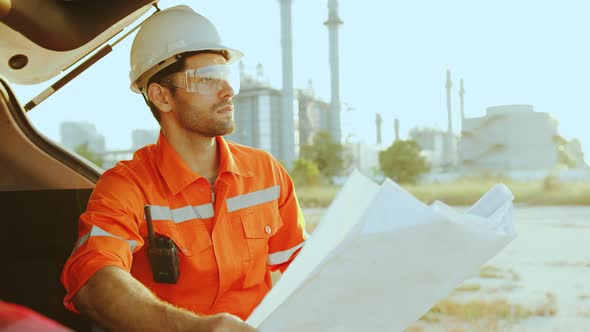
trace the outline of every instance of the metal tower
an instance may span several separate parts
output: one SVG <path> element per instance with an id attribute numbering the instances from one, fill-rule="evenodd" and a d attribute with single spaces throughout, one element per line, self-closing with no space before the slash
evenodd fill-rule
<path id="1" fill-rule="evenodd" d="M 340 113 L 340 100 L 339 77 L 339 51 L 338 28 L 344 22 L 339 18 L 338 11 L 338 5 L 337 0 L 328 0 L 328 5 L 329 13 L 328 20 L 323 24 L 327 26 L 329 33 L 329 42 L 330 48 L 329 57 L 331 77 L 331 101 L 329 131 L 335 141 L 340 142 L 341 138 Z"/>

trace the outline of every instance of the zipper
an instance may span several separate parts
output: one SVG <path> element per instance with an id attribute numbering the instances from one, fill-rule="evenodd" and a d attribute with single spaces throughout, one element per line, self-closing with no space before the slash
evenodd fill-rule
<path id="1" fill-rule="evenodd" d="M 211 194 L 211 202 L 214 203 L 215 203 L 215 186 L 213 185 L 210 186 L 211 192 L 210 190 Z"/>

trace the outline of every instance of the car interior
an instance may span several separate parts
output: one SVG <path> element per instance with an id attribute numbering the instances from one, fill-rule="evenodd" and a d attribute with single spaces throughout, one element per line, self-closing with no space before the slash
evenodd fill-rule
<path id="1" fill-rule="evenodd" d="M 0 203 L 3 237 L 0 243 L 0 256 L 4 265 L 0 280 L 0 300 L 23 305 L 76 331 L 89 331 L 92 323 L 85 318 L 68 311 L 62 304 L 66 292 L 59 279 L 62 268 L 76 241 L 78 218 L 85 209 L 92 190 L 102 171 L 91 163 L 48 139 L 32 126 L 25 109 L 14 94 L 10 84 L 30 84 L 41 83 L 57 76 L 103 45 L 150 10 L 157 1 L 145 0 L 114 0 L 90 1 L 84 0 L 18 0 L 0 0 L 0 128 Z"/>

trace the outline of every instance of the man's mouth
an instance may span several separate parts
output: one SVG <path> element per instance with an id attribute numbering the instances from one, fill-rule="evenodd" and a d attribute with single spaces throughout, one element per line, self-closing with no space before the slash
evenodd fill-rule
<path id="1" fill-rule="evenodd" d="M 223 113 L 229 113 L 233 112 L 233 108 L 232 106 L 229 106 L 221 108 L 216 112 Z"/>
<path id="2" fill-rule="evenodd" d="M 216 112 L 223 113 L 228 113 L 233 111 L 234 110 L 234 106 L 231 104 L 227 104 L 222 106 L 218 108 L 217 108 Z"/>

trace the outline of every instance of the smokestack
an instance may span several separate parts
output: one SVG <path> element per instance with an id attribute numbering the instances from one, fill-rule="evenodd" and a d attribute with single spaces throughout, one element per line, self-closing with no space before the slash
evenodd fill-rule
<path id="1" fill-rule="evenodd" d="M 451 135 L 453 131 L 452 127 L 452 123 L 451 102 L 451 90 L 452 86 L 451 75 L 451 71 L 448 69 L 446 73 L 447 78 L 446 82 L 447 98 L 447 102 L 448 122 L 448 134 Z"/>
<path id="2" fill-rule="evenodd" d="M 263 65 L 259 62 L 256 67 L 256 76 L 258 81 L 263 82 L 264 80 Z"/>
<path id="3" fill-rule="evenodd" d="M 381 131 L 382 119 L 380 114 L 378 112 L 376 115 L 376 121 L 375 119 L 376 125 L 377 141 L 377 145 L 381 145 L 382 143 L 382 136 Z"/>
<path id="4" fill-rule="evenodd" d="M 443 150 L 444 156 L 444 161 L 445 167 L 449 167 L 455 164 L 455 156 L 454 137 L 452 123 L 451 100 L 451 90 L 452 86 L 451 75 L 451 71 L 448 69 L 446 73 L 447 78 L 446 82 L 447 98 L 448 127 L 446 138 Z"/>
<path id="5" fill-rule="evenodd" d="M 327 26 L 329 33 L 329 56 L 331 79 L 331 102 L 329 122 L 329 131 L 333 137 L 339 143 L 341 139 L 340 114 L 339 67 L 339 52 L 338 29 L 343 22 L 338 15 L 338 5 L 337 0 L 328 0 L 328 5 L 329 13 L 328 20 L 323 24 Z"/>
<path id="6" fill-rule="evenodd" d="M 395 135 L 395 141 L 393 142 L 396 142 L 400 140 L 399 129 L 399 119 L 396 118 L 394 121 Z"/>
<path id="7" fill-rule="evenodd" d="M 243 62 L 244 61 L 240 61 L 239 64 L 240 80 L 243 80 L 245 77 L 245 66 Z"/>
<path id="8" fill-rule="evenodd" d="M 460 111 L 462 123 L 465 118 L 464 109 L 464 94 L 465 96 L 464 81 L 462 77 L 460 80 L 460 88 L 459 92 L 460 100 Z"/>
<path id="9" fill-rule="evenodd" d="M 282 159 L 290 167 L 295 157 L 295 136 L 293 102 L 293 76 L 292 53 L 292 22 L 291 18 L 292 0 L 279 0 L 281 12 L 281 35 L 282 57 L 282 101 L 280 125 L 280 129 L 281 141 L 278 159 Z"/>

